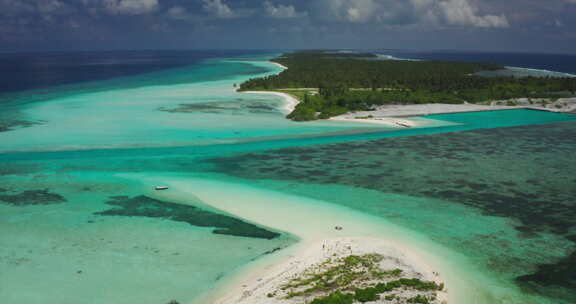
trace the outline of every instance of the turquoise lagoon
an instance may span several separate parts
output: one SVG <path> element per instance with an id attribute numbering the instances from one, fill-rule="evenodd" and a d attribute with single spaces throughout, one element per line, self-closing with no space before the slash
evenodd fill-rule
<path id="1" fill-rule="evenodd" d="M 394 230 L 397 237 L 405 235 L 438 258 L 467 285 L 459 295 L 468 303 L 571 303 L 575 300 L 574 260 L 576 164 L 572 155 L 576 148 L 576 116 L 528 110 L 513 110 L 425 116 L 419 119 L 430 123 L 424 128 L 402 129 L 351 123 L 322 122 L 296 123 L 284 119 L 279 96 L 234 93 L 234 85 L 248 78 L 281 72 L 279 68 L 266 61 L 270 56 L 211 59 L 199 65 L 150 74 L 137 85 L 124 85 L 134 79 L 124 78 L 102 82 L 95 91 L 69 86 L 38 99 L 24 94 L 5 107 L 5 113 L 39 124 L 0 133 L 0 298 L 7 303 L 166 303 L 172 299 L 193 304 L 247 265 L 285 251 L 298 242 L 298 237 L 272 225 L 264 226 L 256 218 L 246 219 L 217 209 L 219 199 L 272 213 L 279 212 L 277 202 L 285 198 L 298 203 L 299 208 L 320 204 L 328 217 L 355 214 L 359 222 L 369 219 Z M 153 186 L 166 183 L 175 186 L 163 193 L 154 192 Z M 251 193 L 248 201 L 234 195 L 243 191 Z"/>

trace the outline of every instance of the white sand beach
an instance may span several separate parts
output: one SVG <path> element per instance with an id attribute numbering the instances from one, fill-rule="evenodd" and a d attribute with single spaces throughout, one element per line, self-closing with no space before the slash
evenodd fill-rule
<path id="1" fill-rule="evenodd" d="M 271 63 L 283 69 L 288 69 L 287 67 L 279 63 L 270 61 Z"/>
<path id="2" fill-rule="evenodd" d="M 435 114 L 501 110 L 516 109 L 530 109 L 543 110 L 557 112 L 571 112 L 576 111 L 576 98 L 562 98 L 555 101 L 546 102 L 542 100 L 535 99 L 530 101 L 526 98 L 520 98 L 511 100 L 494 101 L 489 104 L 425 104 L 403 105 L 388 105 L 380 106 L 372 111 L 364 111 L 352 112 L 330 118 L 330 120 L 339 121 L 344 121 L 360 123 L 383 124 L 390 126 L 402 128 L 413 127 L 418 127 L 427 125 L 426 121 L 421 119 L 416 119 L 413 117 Z"/>
<path id="3" fill-rule="evenodd" d="M 291 113 L 299 102 L 297 99 L 286 93 L 275 92 L 269 91 L 245 91 L 241 93 L 256 94 L 265 94 L 274 95 L 278 96 L 283 97 L 285 102 L 281 110 L 287 114 Z"/>
<path id="4" fill-rule="evenodd" d="M 505 100 L 501 100 L 493 101 L 489 104 L 492 106 L 507 106 L 529 108 L 536 109 L 545 110 L 553 112 L 568 112 L 572 113 L 576 112 L 576 98 L 572 97 L 573 98 L 559 98 L 555 100 L 548 98 L 520 98 Z"/>
<path id="5" fill-rule="evenodd" d="M 349 117 L 347 118 L 367 116 L 371 115 L 375 117 L 403 117 L 427 115 L 432 114 L 465 112 L 509 109 L 510 107 L 502 105 L 494 105 L 494 106 L 474 104 L 415 104 L 411 105 L 385 105 L 377 107 L 374 111 L 363 111 L 352 113 L 348 113 L 337 117 Z"/>
<path id="6" fill-rule="evenodd" d="M 373 216 L 330 203 L 239 184 L 206 179 L 171 176 L 122 175 L 122 177 L 137 179 L 146 184 L 156 184 L 160 182 L 170 186 L 170 191 L 158 192 L 150 191 L 149 195 L 157 198 L 185 204 L 203 204 L 252 222 L 297 236 L 301 240 L 298 244 L 261 257 L 249 264 L 236 270 L 224 278 L 216 289 L 200 298 L 197 303 L 274 303 L 266 295 L 293 275 L 310 265 L 321 261 L 329 254 L 341 255 L 351 252 L 355 254 L 368 253 L 379 253 L 386 257 L 386 261 L 397 261 L 389 266 L 404 269 L 426 280 L 432 280 L 445 283 L 447 293 L 438 297 L 437 303 L 464 303 L 462 299 L 473 299 L 483 303 L 488 295 L 477 286 L 486 280 L 475 268 L 461 267 L 466 264 L 464 256 L 437 244 L 420 235 L 391 223 L 382 218 Z M 342 231 L 334 228 L 338 225 L 343 227 Z M 301 303 L 282 301 L 278 303 Z"/>
<path id="7" fill-rule="evenodd" d="M 393 127 L 408 128 L 424 125 L 422 124 L 424 123 L 413 120 L 390 117 L 370 117 L 368 118 L 360 116 L 354 116 L 349 113 L 339 116 L 330 118 L 330 120 L 335 121 L 339 121 L 360 123 L 381 124 Z"/>
<path id="8" fill-rule="evenodd" d="M 287 114 L 291 113 L 299 102 L 297 99 L 288 94 L 284 93 L 268 91 L 243 91 L 239 93 L 258 94 L 266 94 L 279 96 L 283 98 L 285 102 L 281 109 L 285 114 Z M 282 69 L 288 69 L 287 67 L 281 64 L 276 62 L 269 61 L 267 62 L 278 67 Z"/>
<path id="9" fill-rule="evenodd" d="M 415 119 L 414 117 L 432 114 L 465 112 L 476 111 L 499 110 L 512 108 L 507 106 L 492 106 L 472 104 L 417 104 L 415 105 L 388 105 L 380 106 L 372 111 L 365 111 L 351 112 L 330 118 L 330 120 L 337 121 L 374 124 L 382 124 L 393 127 L 402 128 L 422 127 L 428 125 L 427 121 L 423 119 Z"/>
<path id="10" fill-rule="evenodd" d="M 403 252 L 397 247 L 380 238 L 368 237 L 338 237 L 316 241 L 308 241 L 302 244 L 299 251 L 291 255 L 282 262 L 272 266 L 253 273 L 240 284 L 221 297 L 214 300 L 214 304 L 234 304 L 299 303 L 306 303 L 314 298 L 297 297 L 285 300 L 286 292 L 281 289 L 293 279 L 301 276 L 308 271 L 330 260 L 334 260 L 351 255 L 360 255 L 376 253 L 383 255 L 384 259 L 381 264 L 385 269 L 401 269 L 403 274 L 408 275 L 412 278 L 417 278 L 423 281 L 433 281 L 438 284 L 442 284 L 439 276 L 432 267 L 416 257 Z M 447 303 L 447 295 L 445 291 L 434 293 L 437 299 L 435 303 Z M 408 289 L 401 291 L 395 291 L 396 295 L 403 294 L 407 297 L 411 297 L 416 294 Z"/>

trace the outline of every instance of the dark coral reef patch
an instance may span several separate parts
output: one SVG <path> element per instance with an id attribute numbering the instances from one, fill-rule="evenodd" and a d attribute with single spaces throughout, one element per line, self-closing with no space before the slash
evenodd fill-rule
<path id="1" fill-rule="evenodd" d="M 57 204 L 66 202 L 67 200 L 62 196 L 56 193 L 52 193 L 47 189 L 42 189 L 38 190 L 27 190 L 17 194 L 4 194 L 0 195 L 0 203 L 3 203 L 16 206 L 41 205 Z M 9 192 L 5 189 L 0 189 L 0 192 L 4 193 Z"/>
<path id="2" fill-rule="evenodd" d="M 416 197 L 432 198 L 476 208 L 486 215 L 513 218 L 517 231 L 525 237 L 536 236 L 540 234 L 554 234 L 571 242 L 571 246 L 554 248 L 566 252 L 566 257 L 555 261 L 550 260 L 524 267 L 517 279 L 518 283 L 529 290 L 568 300 L 576 304 L 576 285 L 574 275 L 576 264 L 576 239 L 570 237 L 576 233 L 576 156 L 576 123 L 557 123 L 553 124 L 479 130 L 462 132 L 402 137 L 275 150 L 237 155 L 232 157 L 211 159 L 213 170 L 249 179 L 265 179 L 294 181 L 299 183 L 336 184 Z M 534 273 L 525 273 L 530 267 Z"/>
<path id="3" fill-rule="evenodd" d="M 239 98 L 232 101 L 214 101 L 200 102 L 188 104 L 181 104 L 174 108 L 162 107 L 158 110 L 171 113 L 209 113 L 218 114 L 220 113 L 236 115 L 241 115 L 247 113 L 252 113 L 271 114 L 278 113 L 278 108 L 260 100 L 245 99 Z"/>
<path id="4" fill-rule="evenodd" d="M 14 130 L 20 128 L 30 127 L 34 125 L 41 124 L 41 122 L 35 122 L 20 120 L 0 120 L 0 132 L 6 132 Z"/>
<path id="5" fill-rule="evenodd" d="M 127 197 L 129 196 L 113 196 L 106 204 L 116 207 L 105 211 L 94 213 L 98 215 L 109 216 L 129 216 L 157 218 L 180 222 L 184 222 L 194 226 L 205 227 L 214 227 L 213 233 L 218 234 L 267 239 L 272 239 L 281 235 L 279 233 L 273 232 L 233 217 L 204 210 L 197 207 L 162 201 L 145 196 Z"/>

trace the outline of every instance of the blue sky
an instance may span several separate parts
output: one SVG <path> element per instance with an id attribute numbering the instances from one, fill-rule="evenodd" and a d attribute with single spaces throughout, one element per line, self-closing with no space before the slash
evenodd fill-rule
<path id="1" fill-rule="evenodd" d="M 514 51 L 576 53 L 576 0 L 269 0 L 265 1 L 249 0 L 0 0 L 0 51 L 123 49 L 148 49 L 267 48 L 281 49 L 292 48 L 387 48 L 410 49 L 454 49 L 492 51 Z"/>

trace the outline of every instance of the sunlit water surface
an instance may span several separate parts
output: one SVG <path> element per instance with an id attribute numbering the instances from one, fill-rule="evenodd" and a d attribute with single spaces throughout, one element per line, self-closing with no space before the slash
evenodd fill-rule
<path id="1" fill-rule="evenodd" d="M 446 259 L 445 264 L 468 274 L 474 288 L 469 303 L 573 303 L 575 299 L 574 261 L 576 164 L 572 154 L 576 149 L 576 116 L 527 110 L 466 113 L 427 116 L 428 126 L 409 130 L 374 125 L 326 122 L 295 123 L 283 118 L 282 100 L 275 96 L 236 93 L 233 86 L 248 78 L 281 72 L 280 68 L 265 61 L 268 57 L 211 59 L 189 67 L 147 75 L 149 84 L 138 87 L 121 87 L 122 78 L 108 90 L 67 90 L 33 102 L 18 100 L 4 105 L 3 115 L 33 123 L 0 133 L 0 276 L 0 297 L 7 303 L 165 303 L 172 299 L 185 303 L 193 302 L 241 267 L 299 241 L 297 236 L 207 206 L 212 197 L 234 202 L 236 192 L 250 191 L 250 201 L 237 198 L 237 203 L 275 213 L 266 203 L 289 195 L 303 207 L 313 200 L 333 207 L 335 218 L 342 206 L 358 213 L 359 224 L 367 216 L 418 236 L 427 249 Z M 179 185 L 182 195 L 161 194 L 152 188 L 164 181 Z M 193 190 L 204 193 L 200 199 Z"/>

